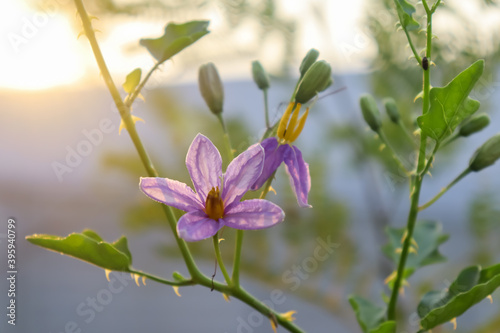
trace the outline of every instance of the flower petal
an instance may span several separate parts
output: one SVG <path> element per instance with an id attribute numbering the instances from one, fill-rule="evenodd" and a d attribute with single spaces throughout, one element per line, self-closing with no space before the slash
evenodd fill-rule
<path id="1" fill-rule="evenodd" d="M 177 232 L 179 237 L 187 241 L 197 241 L 208 238 L 216 234 L 218 231 L 224 224 L 223 220 L 216 221 L 207 217 L 203 211 L 199 210 L 186 213 L 179 220 L 177 226 Z"/>
<path id="2" fill-rule="evenodd" d="M 241 198 L 250 188 L 261 174 L 264 163 L 264 151 L 260 144 L 254 144 L 234 159 L 229 165 L 224 176 L 224 181 L 222 198 L 228 210 L 233 202 L 238 202 Z"/>
<path id="3" fill-rule="evenodd" d="M 284 157 L 284 161 L 286 166 L 286 170 L 289 175 L 291 185 L 294 192 L 297 198 L 299 206 L 304 207 L 313 207 L 308 204 L 308 194 L 310 190 L 311 184 L 310 176 L 309 171 L 309 165 L 303 160 L 302 155 L 300 151 L 297 147 L 293 146 L 293 149 L 287 150 Z"/>
<path id="4" fill-rule="evenodd" d="M 285 153 L 287 149 L 291 149 L 289 145 L 279 145 L 277 140 L 275 137 L 271 137 L 262 141 L 261 144 L 264 149 L 265 155 L 264 165 L 260 176 L 251 187 L 252 190 L 256 190 L 263 186 L 264 184 L 276 169 L 280 166 L 283 161 Z"/>
<path id="5" fill-rule="evenodd" d="M 260 229 L 270 227 L 284 220 L 285 215 L 282 209 L 275 204 L 267 200 L 257 199 L 252 200 L 247 200 L 234 205 L 227 211 L 223 219 L 226 226 L 237 229 L 242 229 L 246 230 L 251 229 Z"/>
<path id="6" fill-rule="evenodd" d="M 210 140 L 205 136 L 201 134 L 198 134 L 193 141 L 188 151 L 186 158 L 186 165 L 196 191 L 202 203 L 205 203 L 208 194 L 212 187 L 216 187 L 221 185 L 222 169 L 222 161 L 220 153 Z"/>
<path id="7" fill-rule="evenodd" d="M 165 178 L 153 177 L 141 177 L 139 186 L 145 195 L 154 200 L 179 209 L 185 211 L 189 211 L 203 209 L 204 205 L 200 201 L 195 192 L 187 185 L 181 182 Z"/>

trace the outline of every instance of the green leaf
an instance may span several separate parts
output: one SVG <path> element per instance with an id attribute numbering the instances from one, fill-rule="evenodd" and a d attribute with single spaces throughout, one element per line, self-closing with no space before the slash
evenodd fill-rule
<path id="1" fill-rule="evenodd" d="M 483 269 L 479 266 L 468 267 L 460 272 L 457 278 L 450 286 L 450 287 L 440 291 L 432 291 L 424 295 L 417 309 L 419 316 L 422 318 L 420 323 L 423 330 L 429 330 L 437 326 L 447 322 L 459 316 L 471 307 L 490 295 L 500 286 L 500 264 Z"/>
<path id="2" fill-rule="evenodd" d="M 98 234 L 91 230 L 86 229 L 81 233 L 73 233 L 64 238 L 52 235 L 40 234 L 31 235 L 26 237 L 28 241 L 36 245 L 85 261 L 105 269 L 111 270 L 129 272 L 132 261 L 132 257 L 129 250 L 126 237 L 122 237 L 113 243 L 104 242 Z"/>
<path id="3" fill-rule="evenodd" d="M 381 307 L 374 304 L 370 301 L 358 296 L 350 296 L 349 301 L 355 313 L 358 322 L 361 328 L 364 333 L 395 333 L 395 321 L 390 321 L 384 322 L 385 319 L 386 309 L 385 307 Z"/>
<path id="4" fill-rule="evenodd" d="M 444 261 L 446 260 L 439 252 L 438 247 L 447 240 L 449 236 L 442 233 L 442 228 L 441 224 L 433 221 L 417 221 L 413 234 L 413 238 L 417 245 L 411 245 L 416 252 L 411 251 L 408 255 L 406 262 L 404 276 L 405 279 L 412 275 L 414 271 L 420 267 Z M 398 249 L 402 249 L 402 239 L 405 232 L 406 228 L 396 229 L 398 228 L 387 228 L 386 231 L 390 242 L 384 246 L 382 250 L 397 265 L 399 262 L 400 254 Z"/>
<path id="5" fill-rule="evenodd" d="M 123 84 L 122 86 L 125 92 L 129 94 L 131 94 L 135 89 L 140 82 L 141 78 L 142 72 L 140 68 L 136 68 L 126 76 L 126 80 Z"/>
<path id="6" fill-rule="evenodd" d="M 414 6 L 409 3 L 405 0 L 394 0 L 396 7 L 399 19 L 403 29 L 407 31 L 417 30 L 420 26 L 420 25 L 412 16 L 416 11 Z"/>
<path id="7" fill-rule="evenodd" d="M 181 24 L 169 23 L 165 28 L 164 36 L 154 39 L 141 39 L 140 44 L 148 49 L 148 50 L 157 61 L 161 63 L 167 60 L 202 37 L 209 33 L 207 29 L 210 21 L 192 21 Z"/>
<path id="8" fill-rule="evenodd" d="M 419 126 L 426 135 L 432 138 L 439 143 L 454 132 L 457 126 L 468 117 L 477 111 L 480 105 L 479 101 L 474 100 L 468 97 L 471 91 L 483 72 L 484 64 L 484 60 L 478 60 L 459 74 L 450 82 L 444 87 L 438 87 L 430 89 L 430 107 L 427 113 L 417 118 Z"/>

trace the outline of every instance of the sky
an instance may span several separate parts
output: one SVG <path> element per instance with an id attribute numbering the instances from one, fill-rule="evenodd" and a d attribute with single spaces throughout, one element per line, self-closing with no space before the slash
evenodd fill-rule
<path id="1" fill-rule="evenodd" d="M 41 90 L 86 81 L 97 73 L 96 66 L 88 44 L 84 35 L 77 38 L 79 33 L 67 17 L 69 11 L 61 11 L 61 6 L 73 5 L 69 0 L 50 0 L 43 2 L 37 10 L 24 1 L 14 0 L 5 0 L 0 3 L 0 30 L 3 36 L 0 40 L 0 88 L 23 90 Z M 112 74 L 124 76 L 134 67 L 149 68 L 152 64 L 152 60 L 148 52 L 136 53 L 127 52 L 127 46 L 138 41 L 142 37 L 148 36 L 155 37 L 161 35 L 165 22 L 143 22 L 130 19 L 106 24 L 100 21 L 94 21 L 95 26 L 103 31 L 97 35 Z M 332 50 L 332 43 L 326 44 L 319 38 L 318 29 L 325 28 L 314 23 L 313 12 L 302 0 L 279 0 L 277 9 L 282 17 L 287 18 L 299 17 L 304 23 L 298 33 L 300 37 L 298 47 L 305 53 L 312 47 L 321 49 L 324 56 L 340 50 Z M 311 1 L 326 4 L 323 8 L 328 11 L 327 34 L 334 40 L 355 40 L 357 21 L 361 12 L 359 9 L 364 0 L 353 0 L 348 2 L 328 1 Z M 210 29 L 215 32 L 221 21 L 220 13 L 215 10 L 206 13 L 211 21 Z M 242 43 L 252 40 L 252 26 L 245 26 L 238 34 L 238 40 Z M 238 71 L 238 66 L 233 65 L 230 69 L 219 68 L 223 74 L 226 69 L 233 77 L 249 76 Z M 359 63 L 347 61 L 343 70 L 359 67 Z M 272 54 L 268 54 L 268 62 L 272 67 Z"/>

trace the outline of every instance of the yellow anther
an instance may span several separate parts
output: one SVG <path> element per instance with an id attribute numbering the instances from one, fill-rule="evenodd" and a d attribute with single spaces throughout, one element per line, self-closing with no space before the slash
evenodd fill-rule
<path id="1" fill-rule="evenodd" d="M 453 325 L 453 330 L 456 330 L 457 328 L 457 320 L 458 319 L 454 318 L 450 321 Z"/>
<path id="2" fill-rule="evenodd" d="M 294 133 L 296 124 L 298 119 L 299 112 L 301 107 L 301 103 L 297 103 L 289 122 L 287 128 L 286 132 L 284 136 L 285 141 L 290 141 L 290 139 Z"/>
<path id="3" fill-rule="evenodd" d="M 111 272 L 111 270 L 109 270 L 105 269 L 105 273 L 107 281 L 109 282 L 110 280 L 109 275 Z"/>
<path id="4" fill-rule="evenodd" d="M 307 108 L 305 112 L 301 117 L 299 120 L 298 126 L 290 137 L 289 142 L 294 142 L 298 137 L 301 133 L 303 129 L 309 112 L 309 108 Z"/>
<path id="5" fill-rule="evenodd" d="M 293 109 L 294 103 L 289 103 L 289 104 L 285 112 L 280 121 L 277 132 L 277 136 L 281 139 L 284 139 L 284 134 L 285 136 L 286 129 L 291 113 Z"/>
<path id="6" fill-rule="evenodd" d="M 216 188 L 212 187 L 211 191 L 208 193 L 205 205 L 205 212 L 208 216 L 210 218 L 214 220 L 218 220 L 224 216 L 224 204 L 221 198 L 219 187 L 217 186 Z"/>
<path id="7" fill-rule="evenodd" d="M 175 293 L 178 297 L 181 297 L 181 294 L 179 292 L 179 287 L 177 286 L 172 286 L 173 289 Z"/>

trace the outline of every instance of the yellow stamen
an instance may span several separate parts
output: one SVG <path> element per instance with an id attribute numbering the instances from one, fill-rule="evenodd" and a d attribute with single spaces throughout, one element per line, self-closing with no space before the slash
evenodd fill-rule
<path id="1" fill-rule="evenodd" d="M 277 134 L 278 138 L 283 139 L 285 134 L 287 125 L 292 111 L 295 104 L 290 102 L 284 114 L 281 119 L 278 127 Z"/>
<path id="2" fill-rule="evenodd" d="M 111 272 L 111 270 L 109 270 L 105 269 L 106 278 L 109 283 L 110 280 L 109 275 Z"/>
<path id="3" fill-rule="evenodd" d="M 179 292 L 179 287 L 177 286 L 172 286 L 173 289 L 175 293 L 178 297 L 181 297 L 181 294 Z"/>
<path id="4" fill-rule="evenodd" d="M 290 119 L 290 121 L 287 127 L 287 130 L 284 136 L 285 141 L 290 141 L 290 137 L 294 134 L 295 128 L 298 118 L 301 105 L 300 103 L 297 103 L 293 113 Z"/>
<path id="5" fill-rule="evenodd" d="M 218 220 L 224 216 L 224 204 L 221 198 L 220 193 L 218 186 L 216 188 L 212 187 L 211 191 L 208 193 L 205 205 L 205 212 L 208 216 L 210 218 L 214 220 Z"/>
<path id="6" fill-rule="evenodd" d="M 305 112 L 301 117 L 299 120 L 299 123 L 297 127 L 289 139 L 289 142 L 294 142 L 298 137 L 302 131 L 304 127 L 305 123 L 306 120 L 309 112 L 309 108 L 307 108 Z"/>

